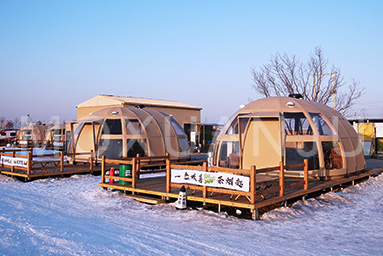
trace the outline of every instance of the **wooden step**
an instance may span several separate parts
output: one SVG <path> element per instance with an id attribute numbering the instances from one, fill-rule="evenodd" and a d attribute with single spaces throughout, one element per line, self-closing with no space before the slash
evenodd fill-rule
<path id="1" fill-rule="evenodd" d="M 123 197 L 130 198 L 131 198 L 137 201 L 145 203 L 157 205 L 158 204 L 165 203 L 165 199 L 155 198 L 146 196 L 138 195 L 126 195 Z"/>

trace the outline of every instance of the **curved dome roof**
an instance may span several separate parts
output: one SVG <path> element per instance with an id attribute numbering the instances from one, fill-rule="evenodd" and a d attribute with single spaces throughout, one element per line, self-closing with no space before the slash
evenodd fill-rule
<path id="1" fill-rule="evenodd" d="M 252 102 L 248 104 L 237 112 L 242 113 L 247 111 L 256 112 L 296 112 L 300 111 L 313 112 L 320 112 L 324 114 L 333 116 L 344 117 L 340 113 L 327 106 L 317 102 L 309 101 L 301 99 L 297 99 L 289 97 L 269 97 L 261 99 Z M 294 104 L 287 104 L 292 103 Z"/>
<path id="2" fill-rule="evenodd" d="M 322 142 L 331 141 L 335 143 L 339 143 L 344 165 L 343 167 L 347 173 L 363 170 L 365 168 L 365 164 L 362 147 L 358 135 L 349 122 L 341 114 L 330 107 L 320 103 L 288 97 L 269 97 L 257 100 L 250 103 L 238 110 L 228 122 L 221 134 L 217 140 L 222 141 L 233 139 L 228 132 L 235 123 L 239 116 L 248 117 L 280 117 L 285 118 L 287 113 L 303 113 L 313 130 L 311 140 L 316 142 L 321 149 Z M 323 134 L 319 132 L 313 119 L 315 115 L 322 118 L 333 131 L 333 134 Z M 319 153 L 323 158 L 323 153 Z M 306 141 L 310 138 L 306 137 Z M 323 168 L 323 162 L 321 168 Z"/>
<path id="3" fill-rule="evenodd" d="M 316 102 L 299 99 L 288 97 L 269 97 L 261 99 L 251 102 L 244 107 L 237 111 L 235 115 L 242 113 L 250 113 L 261 116 L 274 115 L 278 113 L 291 112 L 302 112 L 306 114 L 311 113 L 320 113 L 324 115 L 331 123 L 339 122 L 339 125 L 337 130 L 337 134 L 342 137 L 347 137 L 358 138 L 358 135 L 346 119 L 338 112 L 326 105 Z M 337 126 L 337 123 L 334 125 Z"/>
<path id="4" fill-rule="evenodd" d="M 180 157 L 187 154 L 188 144 L 187 137 L 180 125 L 170 116 L 156 110 L 150 109 L 144 109 L 121 107 L 111 107 L 109 108 L 101 109 L 78 121 L 76 123 L 96 122 L 105 126 L 108 122 L 103 121 L 120 119 L 119 124 L 119 134 L 113 134 L 114 138 L 118 137 L 123 139 L 123 150 L 130 145 L 126 145 L 126 139 L 135 139 L 144 140 L 148 147 L 146 154 L 150 156 L 162 156 L 169 152 L 172 157 Z M 110 136 L 103 132 L 110 132 L 109 128 L 105 130 L 102 128 L 102 134 L 99 134 L 96 143 L 100 143 L 103 135 Z M 128 123 L 135 120 L 139 121 L 140 128 L 131 126 Z M 93 130 L 89 128 L 88 132 L 92 132 Z M 126 158 L 126 152 L 122 154 Z"/>

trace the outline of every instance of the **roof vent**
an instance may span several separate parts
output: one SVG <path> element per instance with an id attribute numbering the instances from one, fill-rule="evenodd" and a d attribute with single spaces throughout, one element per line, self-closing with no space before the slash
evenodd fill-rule
<path id="1" fill-rule="evenodd" d="M 142 109 L 146 107 L 144 104 L 137 104 L 136 103 L 135 108 Z"/>
<path id="2" fill-rule="evenodd" d="M 300 94 L 289 94 L 289 97 L 297 99 L 301 99 L 304 97 Z"/>
<path id="3" fill-rule="evenodd" d="M 295 105 L 295 103 L 291 101 L 290 101 L 286 103 L 286 106 L 290 108 L 293 108 Z"/>

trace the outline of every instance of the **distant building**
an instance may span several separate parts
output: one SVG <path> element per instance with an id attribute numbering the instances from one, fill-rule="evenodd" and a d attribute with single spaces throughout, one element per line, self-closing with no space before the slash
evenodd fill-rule
<path id="1" fill-rule="evenodd" d="M 153 99 L 132 97 L 119 96 L 109 95 L 98 95 L 76 106 L 77 110 L 77 120 L 79 120 L 89 116 L 89 114 L 105 108 L 114 107 L 124 107 L 135 108 L 152 109 L 157 110 L 169 115 L 172 115 L 175 120 L 185 129 L 185 126 L 190 126 L 190 124 L 200 123 L 201 112 L 202 108 L 174 101 Z"/>
<path id="2" fill-rule="evenodd" d="M 358 134 L 361 140 L 365 156 L 375 156 L 379 153 L 383 152 L 383 118 L 367 118 L 365 119 L 352 119 L 348 120 L 353 126 L 355 130 Z"/>

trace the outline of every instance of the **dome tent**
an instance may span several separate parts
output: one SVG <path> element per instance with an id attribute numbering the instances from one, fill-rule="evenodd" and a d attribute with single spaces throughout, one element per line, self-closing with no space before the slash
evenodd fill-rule
<path id="1" fill-rule="evenodd" d="M 33 146 L 37 147 L 42 146 L 43 143 L 45 138 L 45 134 L 47 129 L 47 125 L 35 124 L 31 124 L 29 125 L 21 128 L 17 136 L 17 145 L 21 147 L 29 147 Z"/>
<path id="2" fill-rule="evenodd" d="M 169 153 L 171 158 L 183 158 L 188 156 L 188 150 L 189 146 L 186 134 L 176 121 L 170 116 L 156 110 L 120 107 L 106 108 L 90 114 L 87 118 L 81 119 L 73 124 L 72 137 L 71 144 L 68 148 L 69 153 L 75 152 L 80 153 L 88 152 L 93 149 L 95 156 L 100 159 L 104 155 L 108 158 L 121 158 L 134 157 L 138 154 L 141 156 L 163 156 Z M 76 157 L 76 161 L 80 159 L 80 157 Z"/>
<path id="3" fill-rule="evenodd" d="M 282 161 L 285 165 L 302 163 L 304 159 L 308 159 L 310 176 L 325 177 L 346 175 L 360 171 L 365 170 L 365 162 L 360 141 L 357 134 L 349 123 L 341 114 L 329 107 L 319 103 L 288 97 L 268 97 L 250 103 L 236 112 L 223 129 L 217 140 L 213 162 L 215 166 L 234 168 L 249 169 L 251 165 L 255 165 L 257 169 L 278 166 Z M 293 176 L 302 174 L 301 169 L 287 172 Z"/>
<path id="4" fill-rule="evenodd" d="M 55 148 L 59 150 L 61 149 L 61 150 L 65 148 L 65 140 L 66 142 L 65 133 L 65 124 L 56 124 L 47 130 L 45 140 L 46 148 Z"/>

